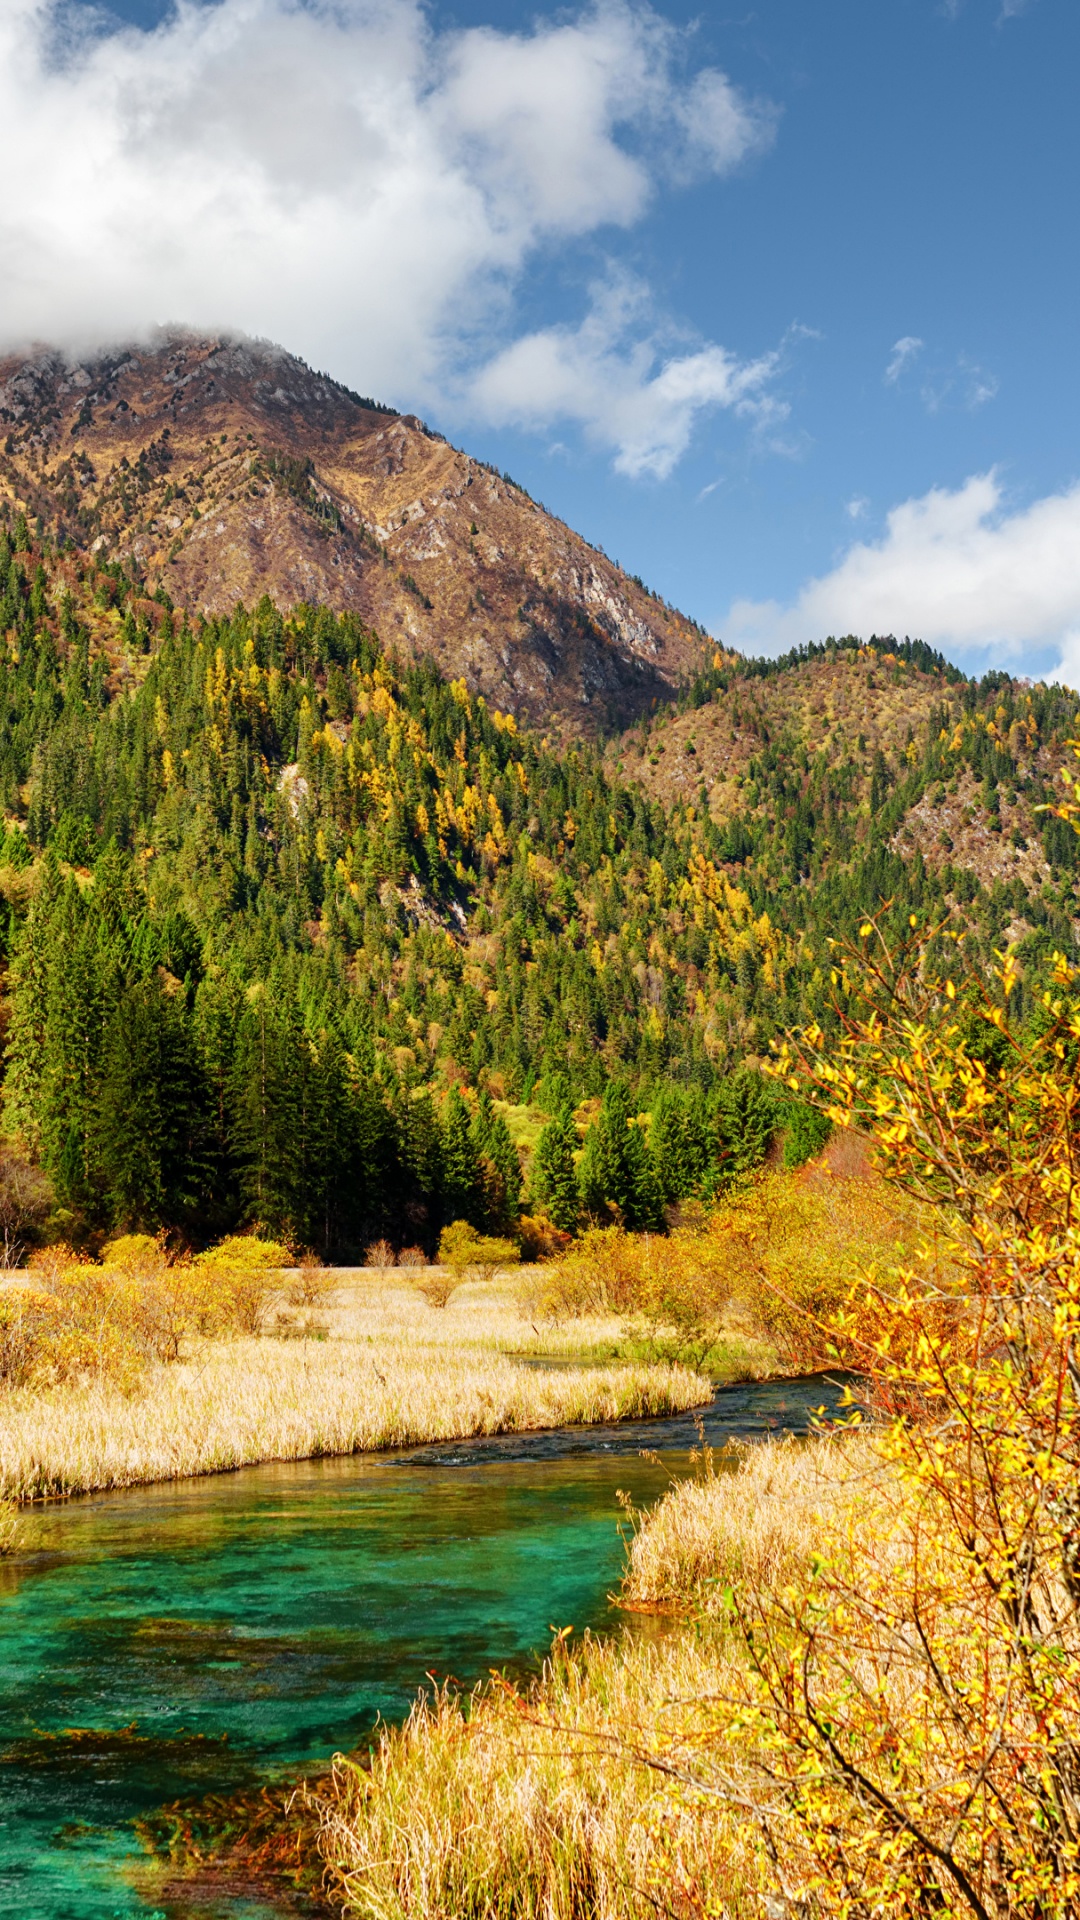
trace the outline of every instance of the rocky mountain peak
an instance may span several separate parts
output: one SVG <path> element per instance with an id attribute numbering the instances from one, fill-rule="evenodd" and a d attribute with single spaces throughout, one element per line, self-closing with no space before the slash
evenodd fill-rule
<path id="1" fill-rule="evenodd" d="M 98 558 L 115 558 L 191 612 L 221 613 L 267 594 L 283 608 L 305 600 L 358 611 L 389 647 L 434 657 L 445 672 L 519 717 L 570 734 L 626 723 L 669 694 L 702 660 L 706 635 L 529 497 L 510 479 L 454 447 L 416 418 L 360 396 L 269 342 L 171 332 L 78 360 L 50 348 L 0 361 L 0 496 Z"/>

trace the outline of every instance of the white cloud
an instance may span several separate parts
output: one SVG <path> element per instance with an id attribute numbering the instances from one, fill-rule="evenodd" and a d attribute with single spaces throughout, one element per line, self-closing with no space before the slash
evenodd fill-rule
<path id="1" fill-rule="evenodd" d="M 571 422 L 583 428 L 592 442 L 615 449 L 615 468 L 632 477 L 666 478 L 687 448 L 698 415 L 722 407 L 760 428 L 774 425 L 787 410 L 767 389 L 778 367 L 776 354 L 743 363 L 718 345 L 705 345 L 690 351 L 664 353 L 664 340 L 648 328 L 649 306 L 646 290 L 625 278 L 594 289 L 591 311 L 578 328 L 551 327 L 523 336 L 486 365 L 471 387 L 472 404 L 494 423 L 536 428 L 554 421 Z"/>
<path id="2" fill-rule="evenodd" d="M 713 70 L 686 75 L 684 39 L 646 5 L 608 0 L 518 34 L 484 29 L 435 33 L 417 0 L 180 0 L 156 30 L 89 27 L 90 13 L 55 0 L 0 0 L 0 171 L 9 185 L 0 199 L 0 346 L 45 339 L 74 347 L 138 334 L 161 322 L 234 327 L 275 338 L 368 391 L 421 403 L 462 384 L 482 328 L 513 334 L 514 297 L 536 251 L 555 241 L 631 225 L 644 214 L 664 178 L 724 173 L 769 141 L 773 119 Z M 723 387 L 727 355 L 711 346 L 696 369 L 663 369 L 677 409 L 692 406 L 681 387 Z M 529 379 L 537 347 L 527 339 L 504 355 L 492 387 L 511 399 L 514 365 Z"/>
<path id="3" fill-rule="evenodd" d="M 969 411 L 975 411 L 997 396 L 1000 384 L 997 376 L 962 356 L 958 366 L 965 383 L 964 402 Z"/>
<path id="4" fill-rule="evenodd" d="M 918 389 L 920 397 L 927 412 L 933 415 L 960 407 L 972 413 L 997 396 L 999 385 L 998 377 L 968 357 L 967 353 L 960 353 L 953 362 L 935 356 L 931 366 L 923 370 Z M 924 353 L 926 344 L 920 337 L 908 335 L 895 341 L 884 375 L 885 384 L 909 386 L 905 377 Z"/>
<path id="5" fill-rule="evenodd" d="M 928 413 L 935 415 L 946 409 L 962 408 L 973 413 L 996 397 L 999 387 L 998 377 L 961 353 L 952 366 L 939 367 L 925 378 L 920 389 L 920 396 Z"/>
<path id="6" fill-rule="evenodd" d="M 712 68 L 700 71 L 688 89 L 673 103 L 675 123 L 686 141 L 681 153 L 678 139 L 671 143 L 670 163 L 676 178 L 689 178 L 697 170 L 726 173 L 752 155 L 766 149 L 774 138 L 779 114 L 770 102 L 748 101 L 722 73 Z"/>
<path id="7" fill-rule="evenodd" d="M 853 544 L 830 574 L 808 581 L 793 603 L 738 601 L 720 630 L 729 643 L 747 652 L 777 654 L 796 644 L 847 632 L 919 637 L 952 656 L 975 655 L 1017 662 L 1034 653 L 1057 652 L 1064 677 L 1075 681 L 1080 671 L 1080 484 L 1010 513 L 996 472 L 973 476 L 954 492 L 937 488 L 890 511 L 881 540 Z"/>
<path id="8" fill-rule="evenodd" d="M 896 384 L 901 375 L 922 350 L 925 342 L 917 336 L 904 336 L 895 342 L 884 376 L 885 384 Z"/>

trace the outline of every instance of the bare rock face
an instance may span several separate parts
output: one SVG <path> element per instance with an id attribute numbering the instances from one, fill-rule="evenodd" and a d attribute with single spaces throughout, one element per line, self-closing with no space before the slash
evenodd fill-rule
<path id="1" fill-rule="evenodd" d="M 0 362 L 0 495 L 79 547 L 124 562 L 190 612 L 220 613 L 268 594 L 281 608 L 311 600 L 358 612 L 390 649 L 433 656 L 445 672 L 521 718 L 568 734 L 627 724 L 701 663 L 707 637 L 492 469 L 456 449 L 417 420 L 361 398 L 272 345 L 249 340 L 170 333 L 144 345 L 98 354 L 78 364 L 55 350 Z"/>

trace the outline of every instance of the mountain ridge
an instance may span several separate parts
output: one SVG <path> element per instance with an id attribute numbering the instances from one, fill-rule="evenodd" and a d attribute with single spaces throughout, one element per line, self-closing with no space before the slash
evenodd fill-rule
<path id="1" fill-rule="evenodd" d="M 67 1239 L 132 1225 L 190 1236 L 258 1220 L 297 1245 L 358 1249 L 382 1231 L 432 1247 L 442 1223 L 514 1224 L 512 1123 L 526 1148 L 549 1117 L 561 1140 L 560 1178 L 522 1168 L 556 1225 L 570 1223 L 580 1150 L 580 1204 L 588 1216 L 662 1225 L 662 1208 L 702 1194 L 778 1130 L 813 1145 L 801 1119 L 777 1111 L 757 1069 L 776 1037 L 809 1018 L 832 1023 L 834 940 L 854 938 L 868 913 L 894 946 L 916 925 L 933 930 L 926 963 L 962 983 L 1007 943 L 1015 954 L 1017 1013 L 1035 1014 L 1057 952 L 1076 953 L 1080 840 L 1048 808 L 1078 720 L 1076 695 L 993 675 L 976 684 L 909 644 L 827 645 L 775 667 L 717 656 L 668 709 L 612 742 L 552 742 L 441 672 L 433 659 L 395 660 L 356 615 L 304 604 L 283 615 L 268 597 L 221 617 L 191 616 L 112 561 L 55 545 L 0 509 L 0 1019 L 7 1031 L 3 1138 L 44 1170 Z"/>

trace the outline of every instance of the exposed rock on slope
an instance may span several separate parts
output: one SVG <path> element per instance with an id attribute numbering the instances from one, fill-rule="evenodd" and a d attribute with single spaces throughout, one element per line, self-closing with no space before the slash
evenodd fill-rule
<path id="1" fill-rule="evenodd" d="M 267 593 L 283 607 L 305 599 L 359 611 L 389 647 L 433 654 L 445 671 L 525 719 L 581 732 L 633 718 L 700 664 L 705 636 L 505 479 L 429 431 L 419 420 L 359 398 L 276 347 L 243 339 L 175 335 L 74 363 L 54 351 L 0 362 L 0 494 L 80 546 L 139 568 L 151 592 L 161 583 L 180 606 L 219 613 Z"/>

